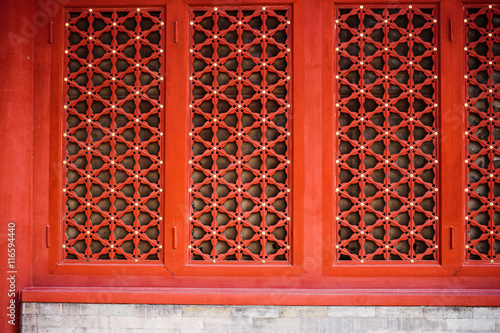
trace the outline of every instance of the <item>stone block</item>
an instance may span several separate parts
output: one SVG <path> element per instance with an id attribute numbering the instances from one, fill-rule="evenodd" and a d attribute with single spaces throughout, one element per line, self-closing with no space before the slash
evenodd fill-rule
<path id="1" fill-rule="evenodd" d="M 37 313 L 37 309 L 36 305 L 37 303 L 28 302 L 24 302 L 23 304 L 22 302 L 22 313 L 25 314 L 35 314 Z"/>
<path id="2" fill-rule="evenodd" d="M 300 329 L 304 332 L 330 332 L 334 333 L 341 332 L 353 332 L 350 327 L 350 323 L 353 319 L 339 318 L 323 318 L 315 317 L 311 318 L 303 317 L 300 322 Z"/>
<path id="3" fill-rule="evenodd" d="M 285 330 L 300 329 L 301 325 L 301 318 L 252 318 L 252 328 L 256 330 L 263 330 L 268 332 L 272 331 L 281 330 Z"/>
<path id="4" fill-rule="evenodd" d="M 346 325 L 349 329 L 349 331 L 360 332 L 364 332 L 367 330 L 382 330 L 387 329 L 388 319 L 385 317 L 378 317 L 380 318 L 372 317 L 374 318 L 369 317 L 361 318 L 361 319 L 355 317 L 343 318 L 342 319 L 347 321 Z"/>
<path id="5" fill-rule="evenodd" d="M 360 317 L 364 318 L 369 317 L 375 317 L 375 307 L 361 306 L 327 306 L 327 313 L 328 317 L 350 317 L 355 318 Z"/>
<path id="6" fill-rule="evenodd" d="M 81 304 L 80 310 L 80 314 L 86 316 L 93 316 L 102 315 L 104 316 L 115 315 L 114 311 L 115 313 L 116 308 L 111 307 L 112 304 Z"/>
<path id="7" fill-rule="evenodd" d="M 302 318 L 319 317 L 324 318 L 328 316 L 327 307 L 321 306 L 279 306 L 279 317 L 286 318 Z"/>
<path id="8" fill-rule="evenodd" d="M 37 313 L 39 314 L 56 315 L 60 315 L 62 310 L 62 307 L 61 303 L 38 303 L 38 308 Z"/>
<path id="9" fill-rule="evenodd" d="M 411 318 L 401 318 L 401 329 L 406 331 L 417 330 L 445 330 L 447 326 L 446 322 L 444 320 L 436 319 Z"/>
<path id="10" fill-rule="evenodd" d="M 37 327 L 37 322 L 36 317 L 38 317 L 34 314 L 23 314 L 22 319 L 21 318 L 22 323 L 21 324 L 23 328 L 32 327 Z"/>
<path id="11" fill-rule="evenodd" d="M 230 330 L 243 330 L 252 328 L 252 318 L 211 318 L 207 317 L 201 319 L 204 325 L 204 329 L 208 332 L 218 331 L 221 330 L 225 331 Z"/>
<path id="12" fill-rule="evenodd" d="M 419 307 L 411 306 L 413 307 L 393 306 L 383 306 L 381 307 L 375 307 L 375 316 L 380 317 L 382 316 L 388 318 L 398 318 L 402 317 L 409 318 L 424 318 L 423 307 Z"/>
<path id="13" fill-rule="evenodd" d="M 133 333 L 134 329 L 132 328 L 120 328 L 114 329 L 116 328 L 110 328 L 108 332 L 109 333 Z M 93 333 L 92 330 L 91 332 Z"/>
<path id="14" fill-rule="evenodd" d="M 469 307 L 424 307 L 423 310 L 424 318 L 431 319 L 444 319 L 473 318 L 473 308 Z"/>
<path id="15" fill-rule="evenodd" d="M 65 327 L 96 328 L 109 328 L 109 316 L 85 316 L 79 315 L 77 316 L 63 316 L 63 321 L 62 326 Z"/>
<path id="16" fill-rule="evenodd" d="M 132 329 L 132 333 L 180 333 L 180 330 L 176 329 L 163 329 L 153 328 L 155 329 L 147 328 L 134 328 L 136 329 Z"/>
<path id="17" fill-rule="evenodd" d="M 157 305 L 147 304 L 143 304 L 141 305 L 144 310 L 144 315 L 149 317 L 150 316 L 158 317 L 171 316 L 175 316 L 179 317 L 182 316 L 182 306 L 180 305 Z"/>
<path id="18" fill-rule="evenodd" d="M 87 315 L 94 315 L 115 316 L 121 316 L 126 317 L 135 315 L 136 305 L 134 304 L 86 304 L 82 309 L 82 314 Z"/>
<path id="19" fill-rule="evenodd" d="M 385 318 L 387 322 L 386 325 L 386 329 L 391 331 L 397 331 L 402 330 L 402 318 L 397 317 L 393 315 L 394 316 L 386 316 L 384 317 L 380 316 L 380 318 Z"/>
<path id="20" fill-rule="evenodd" d="M 40 327 L 37 329 L 37 333 L 68 333 L 69 329 L 68 328 L 58 327 Z M 71 331 L 71 333 L 85 333 L 85 329 L 79 328 L 73 328 L 69 331 Z"/>
<path id="21" fill-rule="evenodd" d="M 353 323 L 357 320 L 353 318 L 325 318 L 317 317 L 309 318 L 303 317 L 305 318 L 253 318 L 253 325 L 254 331 L 269 332 L 279 332 L 283 333 L 296 332 L 325 332 L 334 333 L 355 332 Z M 366 331 L 366 327 L 362 326 L 362 331 Z"/>
<path id="22" fill-rule="evenodd" d="M 84 305 L 77 303 L 62 303 L 61 306 L 61 314 L 64 316 L 78 316 L 82 314 L 82 310 L 81 310 Z"/>
<path id="23" fill-rule="evenodd" d="M 471 309 L 473 313 L 473 318 L 490 318 L 488 319 L 500 318 L 500 307 L 475 307 Z"/>
<path id="24" fill-rule="evenodd" d="M 387 332 L 394 333 L 421 333 L 424 331 L 418 330 L 413 330 L 409 331 L 405 330 L 391 330 L 387 329 L 385 330 L 365 331 L 365 333 L 389 333 Z M 443 333 L 443 331 L 440 331 L 440 333 Z"/>
<path id="25" fill-rule="evenodd" d="M 451 331 L 468 331 L 472 332 L 489 331 L 493 331 L 495 328 L 495 319 L 456 319 L 450 318 L 452 319 L 446 319 L 447 324 L 446 328 Z"/>
<path id="26" fill-rule="evenodd" d="M 182 308 L 182 317 L 210 317 L 225 318 L 230 316 L 231 312 L 228 306 L 205 306 L 184 305 Z"/>
<path id="27" fill-rule="evenodd" d="M 169 316 L 182 316 L 182 305 L 154 304 L 134 304 L 133 315 L 139 317 L 148 317 Z"/>
<path id="28" fill-rule="evenodd" d="M 54 327 L 54 328 L 58 327 L 62 327 L 63 319 L 64 318 L 60 315 L 37 315 L 37 326 L 40 327 Z"/>
<path id="29" fill-rule="evenodd" d="M 109 327 L 117 329 L 120 328 L 128 328 L 132 329 L 139 328 L 157 328 L 157 317 L 149 317 L 127 316 L 111 316 L 108 318 L 109 322 Z"/>
<path id="30" fill-rule="evenodd" d="M 38 331 L 37 327 L 26 327 L 22 326 L 22 328 L 20 332 L 25 333 L 37 333 Z"/>
<path id="31" fill-rule="evenodd" d="M 230 313 L 231 317 L 256 318 L 274 318 L 278 317 L 278 306 L 230 306 Z"/>
<path id="32" fill-rule="evenodd" d="M 203 329 L 204 325 L 202 318 L 184 317 L 157 317 L 157 328 L 162 329 Z"/>

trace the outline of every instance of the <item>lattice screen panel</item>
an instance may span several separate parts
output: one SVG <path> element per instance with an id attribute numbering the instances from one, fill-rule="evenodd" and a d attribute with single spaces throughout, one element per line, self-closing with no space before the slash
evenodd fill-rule
<path id="1" fill-rule="evenodd" d="M 465 33 L 464 50 L 466 63 L 465 90 L 466 101 L 465 105 L 466 127 L 465 131 L 467 184 L 465 191 L 467 205 L 465 221 L 467 233 L 466 238 L 466 258 L 470 261 L 486 261 L 491 263 L 500 260 L 500 211 L 499 207 L 500 187 L 500 178 L 499 174 L 500 164 L 500 47 L 500 6 L 467 6 L 464 13 Z"/>
<path id="2" fill-rule="evenodd" d="M 201 8 L 191 11 L 190 49 L 191 69 L 191 157 L 190 161 L 191 173 L 190 193 L 192 208 L 190 218 L 191 237 L 189 250 L 191 260 L 216 262 L 229 261 L 290 261 L 290 120 L 291 86 L 290 25 L 291 13 L 289 7 L 242 7 L 220 8 Z"/>
<path id="3" fill-rule="evenodd" d="M 134 9 L 115 10 L 99 9 L 71 10 L 66 13 L 65 36 L 64 105 L 63 119 L 64 187 L 63 192 L 64 258 L 81 261 L 100 260 L 125 260 L 129 261 L 158 260 L 161 246 L 162 159 L 161 161 L 163 90 L 161 71 L 163 67 L 163 13 L 161 9 Z"/>
<path id="4" fill-rule="evenodd" d="M 369 261 L 399 261 L 412 262 L 437 260 L 437 206 L 437 162 L 437 76 L 436 7 L 406 6 L 373 6 L 337 7 L 336 11 L 337 97 L 337 186 L 336 191 L 337 259 L 362 263 Z"/>

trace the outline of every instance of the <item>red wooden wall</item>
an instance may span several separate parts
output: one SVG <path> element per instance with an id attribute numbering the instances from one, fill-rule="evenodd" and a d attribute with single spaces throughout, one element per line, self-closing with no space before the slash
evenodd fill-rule
<path id="1" fill-rule="evenodd" d="M 1 153 L 0 172 L 0 241 L 0 254 L 1 260 L 0 287 L 1 293 L 0 332 L 17 332 L 16 326 L 9 324 L 11 311 L 7 307 L 11 305 L 11 300 L 15 300 L 15 323 L 19 326 L 20 312 L 18 291 L 32 285 L 32 230 L 33 212 L 32 208 L 33 142 L 33 73 L 34 51 L 33 38 L 39 37 L 39 27 L 33 23 L 33 2 L 7 0 L 2 2 L 2 10 L 0 14 L 0 42 L 2 46 L 0 60 L 3 75 L 0 84 L 0 149 Z M 9 251 L 8 230 L 9 225 L 15 224 L 15 266 L 9 267 L 7 262 Z M 10 297 L 11 282 L 6 278 L 15 276 L 15 297 Z"/>
<path id="2" fill-rule="evenodd" d="M 188 39 L 189 5 L 206 5 L 207 1 L 148 1 L 147 6 L 162 6 L 166 8 L 166 79 L 165 86 L 167 103 L 174 111 L 168 114 L 165 130 L 176 145 L 165 149 L 166 172 L 176 205 L 166 212 L 165 253 L 163 264 L 70 263 L 61 261 L 60 197 L 61 193 L 61 98 L 63 17 L 61 7 L 42 2 L 5 0 L 0 20 L 2 79 L 0 83 L 0 188 L 0 252 L 2 272 L 1 290 L 8 290 L 7 271 L 7 225 L 13 220 L 16 226 L 16 291 L 23 290 L 23 301 L 58 302 L 75 302 L 244 304 L 459 305 L 500 305 L 500 274 L 499 265 L 465 265 L 463 210 L 456 207 L 465 204 L 463 193 L 463 96 L 462 75 L 463 65 L 462 52 L 462 2 L 450 0 L 418 2 L 438 5 L 440 86 L 439 152 L 441 182 L 439 186 L 440 201 L 439 264 L 364 265 L 354 264 L 336 265 L 334 252 L 335 236 L 334 167 L 335 145 L 335 59 L 333 31 L 334 3 L 346 4 L 352 1 L 300 0 L 292 3 L 293 17 L 293 171 L 292 194 L 293 223 L 292 265 L 255 264 L 242 267 L 238 265 L 198 264 L 189 262 L 189 242 L 187 182 L 188 120 Z M 64 6 L 100 6 L 102 1 L 61 1 Z M 2 332 L 16 331 L 3 319 L 8 296 L 2 292 Z M 134 6 L 137 2 L 109 0 L 105 6 Z M 175 23 L 179 26 L 178 44 L 171 30 Z M 392 1 L 364 1 L 375 4 L 387 4 Z M 179 233 L 174 243 L 173 225 Z M 232 1 L 224 0 L 217 5 L 230 5 Z M 49 29 L 49 21 L 53 21 L 52 38 Z M 290 1 L 272 1 L 276 6 Z M 16 321 L 20 314 L 17 297 Z M 450 227 L 454 228 L 455 238 L 450 236 Z"/>

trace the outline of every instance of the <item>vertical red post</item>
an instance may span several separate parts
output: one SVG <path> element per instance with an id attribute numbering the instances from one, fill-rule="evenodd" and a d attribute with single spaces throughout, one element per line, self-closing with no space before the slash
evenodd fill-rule
<path id="1" fill-rule="evenodd" d="M 40 33 L 39 24 L 43 16 L 34 16 L 32 1 L 21 1 L 7 0 L 2 2 L 2 10 L 0 14 L 0 41 L 2 48 L 0 59 L 3 74 L 0 84 L 0 150 L 2 154 L 0 161 L 0 182 L 1 186 L 0 197 L 0 288 L 1 292 L 0 331 L 6 333 L 19 331 L 21 314 L 19 291 L 31 285 L 31 247 L 32 201 L 31 174 L 32 176 L 33 108 L 32 90 L 33 82 L 33 38 Z"/>

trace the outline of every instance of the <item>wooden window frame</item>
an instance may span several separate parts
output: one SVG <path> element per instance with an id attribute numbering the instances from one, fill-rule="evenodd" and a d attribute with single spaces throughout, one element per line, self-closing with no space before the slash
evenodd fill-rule
<path id="1" fill-rule="evenodd" d="M 61 124 L 63 56 L 63 7 L 134 7 L 138 2 L 133 0 L 79 1 L 63 4 L 51 24 L 54 38 L 51 44 L 41 38 L 35 40 L 34 165 L 33 185 L 34 191 L 33 260 L 33 286 L 22 291 L 22 302 L 148 303 L 327 305 L 500 305 L 500 265 L 465 264 L 463 211 L 455 207 L 465 204 L 462 186 L 465 173 L 463 163 L 463 90 L 460 81 L 464 69 L 463 58 L 455 56 L 462 49 L 463 19 L 462 5 L 473 1 L 443 0 L 423 0 L 417 3 L 438 5 L 440 64 L 439 72 L 440 136 L 439 146 L 452 149 L 439 149 L 440 175 L 439 191 L 441 198 L 439 241 L 441 257 L 438 264 L 345 265 L 334 261 L 335 229 L 334 225 L 335 211 L 334 139 L 336 116 L 333 97 L 336 90 L 334 77 L 336 56 L 334 50 L 334 6 L 338 4 L 353 4 L 353 1 L 307 0 L 274 0 L 272 5 L 290 5 L 293 13 L 293 109 L 292 148 L 293 153 L 292 198 L 293 215 L 292 266 L 252 264 L 248 265 L 188 263 L 188 168 L 188 55 L 189 7 L 207 5 L 205 0 L 149 0 L 146 7 L 164 7 L 166 15 L 165 64 L 165 110 L 173 110 L 165 116 L 165 144 L 163 155 L 166 161 L 164 170 L 174 201 L 165 203 L 164 258 L 160 264 L 62 263 L 60 253 L 61 227 L 60 204 L 61 186 Z M 368 4 L 390 4 L 389 0 L 366 0 Z M 231 5 L 231 0 L 221 0 L 218 5 Z M 241 5 L 255 5 L 253 1 L 248 0 Z M 48 25 L 42 32 L 50 33 Z"/>

